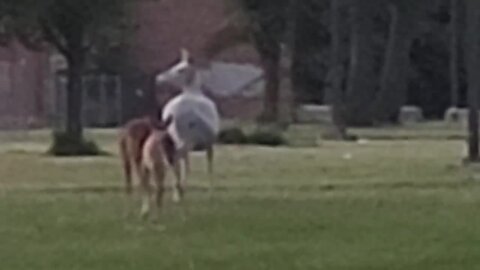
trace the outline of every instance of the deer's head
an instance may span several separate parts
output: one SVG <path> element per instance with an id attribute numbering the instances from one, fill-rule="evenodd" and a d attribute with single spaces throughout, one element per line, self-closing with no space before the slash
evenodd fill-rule
<path id="1" fill-rule="evenodd" d="M 157 84 L 169 83 L 175 86 L 180 88 L 184 88 L 194 84 L 196 77 L 197 70 L 194 65 L 191 57 L 189 53 L 186 49 L 181 49 L 180 54 L 180 61 L 171 67 L 167 70 L 157 75 L 155 80 Z"/>

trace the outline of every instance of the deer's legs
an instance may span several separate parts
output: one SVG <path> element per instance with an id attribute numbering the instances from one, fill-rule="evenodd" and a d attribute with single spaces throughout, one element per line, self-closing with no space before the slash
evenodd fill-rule
<path id="1" fill-rule="evenodd" d="M 150 206 L 152 198 L 152 188 L 150 184 L 150 171 L 147 169 L 143 169 L 145 170 L 142 170 L 141 180 L 142 196 L 142 202 L 140 214 L 142 218 L 146 218 L 149 214 L 150 210 Z"/>
<path id="2" fill-rule="evenodd" d="M 190 161 L 189 154 L 186 150 L 183 154 L 184 158 L 185 166 L 185 174 L 186 176 L 190 175 Z"/>
<path id="3" fill-rule="evenodd" d="M 209 189 L 210 193 L 212 193 L 214 188 L 213 168 L 213 165 L 214 151 L 213 146 L 209 146 L 206 151 L 207 163 L 207 170 L 209 181 Z"/>
<path id="4" fill-rule="evenodd" d="M 176 202 L 180 202 L 184 195 L 184 183 L 186 182 L 185 178 L 186 172 L 186 168 L 184 156 L 180 156 L 182 157 L 176 159 L 174 163 L 175 185 L 174 183 L 173 190 L 173 201 Z"/>
<path id="5" fill-rule="evenodd" d="M 156 191 L 155 189 L 154 200 L 153 204 L 155 207 L 155 215 L 157 215 L 159 211 L 160 211 L 162 207 L 163 197 L 165 189 L 164 185 L 165 173 L 165 168 L 162 166 L 158 165 L 155 169 L 155 176 L 154 176 Z"/>

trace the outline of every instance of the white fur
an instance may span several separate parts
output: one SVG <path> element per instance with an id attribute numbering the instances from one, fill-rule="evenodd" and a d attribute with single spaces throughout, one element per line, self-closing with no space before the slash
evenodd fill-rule
<path id="1" fill-rule="evenodd" d="M 168 102 L 163 109 L 162 117 L 165 121 L 170 115 L 175 120 L 178 115 L 186 111 L 194 111 L 196 115 L 202 119 L 211 129 L 217 135 L 220 128 L 220 119 L 217 107 L 213 101 L 203 94 L 202 89 L 203 78 L 200 73 L 196 71 L 194 67 L 190 64 L 188 52 L 182 48 L 180 61 L 168 70 L 156 76 L 156 83 L 162 83 L 169 82 L 181 88 L 183 92 Z M 193 146 L 194 142 L 190 142 L 188 138 L 179 134 L 176 125 L 170 125 L 168 132 L 174 141 L 177 149 L 182 149 L 186 147 Z M 185 77 L 188 72 L 194 72 L 194 76 L 193 81 L 188 84 Z"/>
<path id="2" fill-rule="evenodd" d="M 183 128 L 183 133 L 179 130 L 177 121 L 184 118 L 179 116 L 188 114 L 195 120 L 200 120 L 203 130 L 207 129 L 209 134 L 217 135 L 220 128 L 220 119 L 217 107 L 214 102 L 210 99 L 202 92 L 203 82 L 202 74 L 191 64 L 187 50 L 182 50 L 180 61 L 168 70 L 156 76 L 156 83 L 170 83 L 182 89 L 183 92 L 169 101 L 163 109 L 162 116 L 164 120 L 171 116 L 175 124 L 170 125 L 167 131 L 172 138 L 178 153 L 181 153 L 178 159 L 178 164 L 181 168 L 179 173 L 180 181 L 184 183 L 186 179 L 188 153 L 194 149 L 196 142 L 193 132 L 187 132 Z M 213 145 L 207 145 L 207 158 L 211 153 L 213 156 Z M 209 173 L 212 166 L 210 157 L 209 168 Z M 201 131 L 200 126 L 196 131 Z M 177 197 L 174 192 L 174 200 Z M 188 124 L 191 122 L 187 122 L 183 124 Z"/>
<path id="3" fill-rule="evenodd" d="M 205 121 L 214 133 L 218 134 L 220 126 L 220 120 L 217 108 L 214 102 L 212 101 L 200 92 L 184 92 L 174 98 L 165 105 L 162 116 L 165 121 L 171 115 L 175 120 L 175 116 L 181 113 L 185 110 L 195 110 L 196 115 Z M 173 139 L 178 150 L 194 143 L 189 141 L 188 138 L 181 136 L 177 130 L 176 125 L 171 125 L 168 130 L 170 135 Z"/>

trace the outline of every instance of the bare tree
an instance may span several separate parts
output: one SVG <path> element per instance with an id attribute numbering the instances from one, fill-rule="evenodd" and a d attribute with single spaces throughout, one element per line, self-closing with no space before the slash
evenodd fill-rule
<path id="1" fill-rule="evenodd" d="M 265 1 L 247 0 L 229 0 L 234 4 L 235 10 L 231 18 L 223 25 L 214 32 L 204 49 L 207 58 L 211 58 L 224 50 L 242 43 L 249 43 L 253 45 L 258 52 L 263 70 L 266 83 L 263 100 L 263 111 L 259 118 L 260 122 L 273 123 L 279 122 L 279 109 L 282 63 L 282 56 L 292 54 L 286 54 L 282 47 L 285 40 L 285 34 L 287 26 L 287 11 L 290 4 L 290 0 Z M 290 61 L 286 61 L 289 71 Z"/>
<path id="2" fill-rule="evenodd" d="M 460 31 L 459 26 L 459 10 L 460 12 L 459 1 L 461 0 L 450 0 L 450 12 L 451 16 L 450 29 L 450 87 L 451 91 L 450 104 L 453 109 L 459 106 L 459 54 L 460 50 L 459 43 L 460 39 L 459 34 Z"/>
<path id="3" fill-rule="evenodd" d="M 343 76 L 342 71 L 341 46 L 340 23 L 340 0 L 330 0 L 331 10 L 331 25 L 330 23 L 331 40 L 330 69 L 328 78 L 329 82 L 329 86 L 326 94 L 329 98 L 330 105 L 332 106 L 333 130 L 334 136 L 343 139 L 347 138 L 347 133 L 345 119 L 345 107 L 343 94 L 342 81 Z"/>
<path id="4" fill-rule="evenodd" d="M 373 37 L 374 31 L 374 13 L 378 3 L 374 0 L 365 1 L 355 0 L 351 4 L 351 18 L 352 22 L 351 31 L 350 65 L 348 77 L 348 84 L 346 92 L 346 97 L 348 112 L 347 116 L 349 124 L 358 125 L 372 125 L 372 116 L 369 109 L 375 93 L 377 83 L 374 65 L 375 53 L 373 49 L 374 41 Z"/>
<path id="5" fill-rule="evenodd" d="M 408 84 L 408 73 L 410 66 L 410 60 L 409 55 L 412 42 L 415 35 L 415 25 L 423 8 L 420 3 L 424 0 L 416 0 L 412 1 L 406 0 L 396 0 L 389 4 L 390 16 L 390 23 L 389 36 L 386 48 L 383 67 L 380 74 L 379 91 L 376 95 L 374 105 L 373 103 L 375 121 L 381 123 L 395 121 L 402 106 L 406 104 Z"/>
<path id="6" fill-rule="evenodd" d="M 480 162 L 479 149 L 479 112 L 478 114 L 479 104 L 480 76 L 477 75 L 480 69 L 480 36 L 478 32 L 480 28 L 480 1 L 474 0 L 467 0 L 467 32 L 465 40 L 466 40 L 466 62 L 468 66 L 467 70 L 468 74 L 468 105 L 469 109 L 468 128 L 469 133 L 468 140 L 468 162 Z"/>
<path id="7" fill-rule="evenodd" d="M 53 147 L 60 145 L 59 141 L 68 141 L 70 146 L 59 152 L 63 155 L 74 155 L 88 152 L 84 139 L 81 113 L 82 109 L 82 77 L 93 51 L 99 50 L 101 44 L 118 42 L 122 32 L 126 29 L 127 6 L 128 0 L 80 0 L 4 0 L 8 9 L 12 12 L 10 17 L 13 22 L 16 36 L 25 43 L 33 44 L 38 43 L 46 43 L 51 47 L 57 50 L 66 60 L 68 67 L 66 72 L 67 82 L 66 102 L 67 106 L 65 129 L 61 135 L 55 138 Z"/>

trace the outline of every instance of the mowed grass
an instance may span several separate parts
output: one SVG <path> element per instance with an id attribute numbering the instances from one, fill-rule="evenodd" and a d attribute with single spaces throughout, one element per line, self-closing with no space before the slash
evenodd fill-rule
<path id="1" fill-rule="evenodd" d="M 454 140 L 417 140 L 371 141 L 366 144 L 330 142 L 322 141 L 318 147 L 275 148 L 222 146 L 218 148 L 216 163 L 216 188 L 212 196 L 208 193 L 204 159 L 197 155 L 193 161 L 193 171 L 185 204 L 175 205 L 167 200 L 160 222 L 156 224 L 142 221 L 136 216 L 124 217 L 125 198 L 121 192 L 122 176 L 112 132 L 95 132 L 94 136 L 112 155 L 107 157 L 57 159 L 42 154 L 48 145 L 48 137 L 43 132 L 20 138 L 4 135 L 0 149 L 0 269 L 229 269 L 480 269 L 480 188 L 476 168 L 466 168 L 460 165 L 463 142 Z"/>

